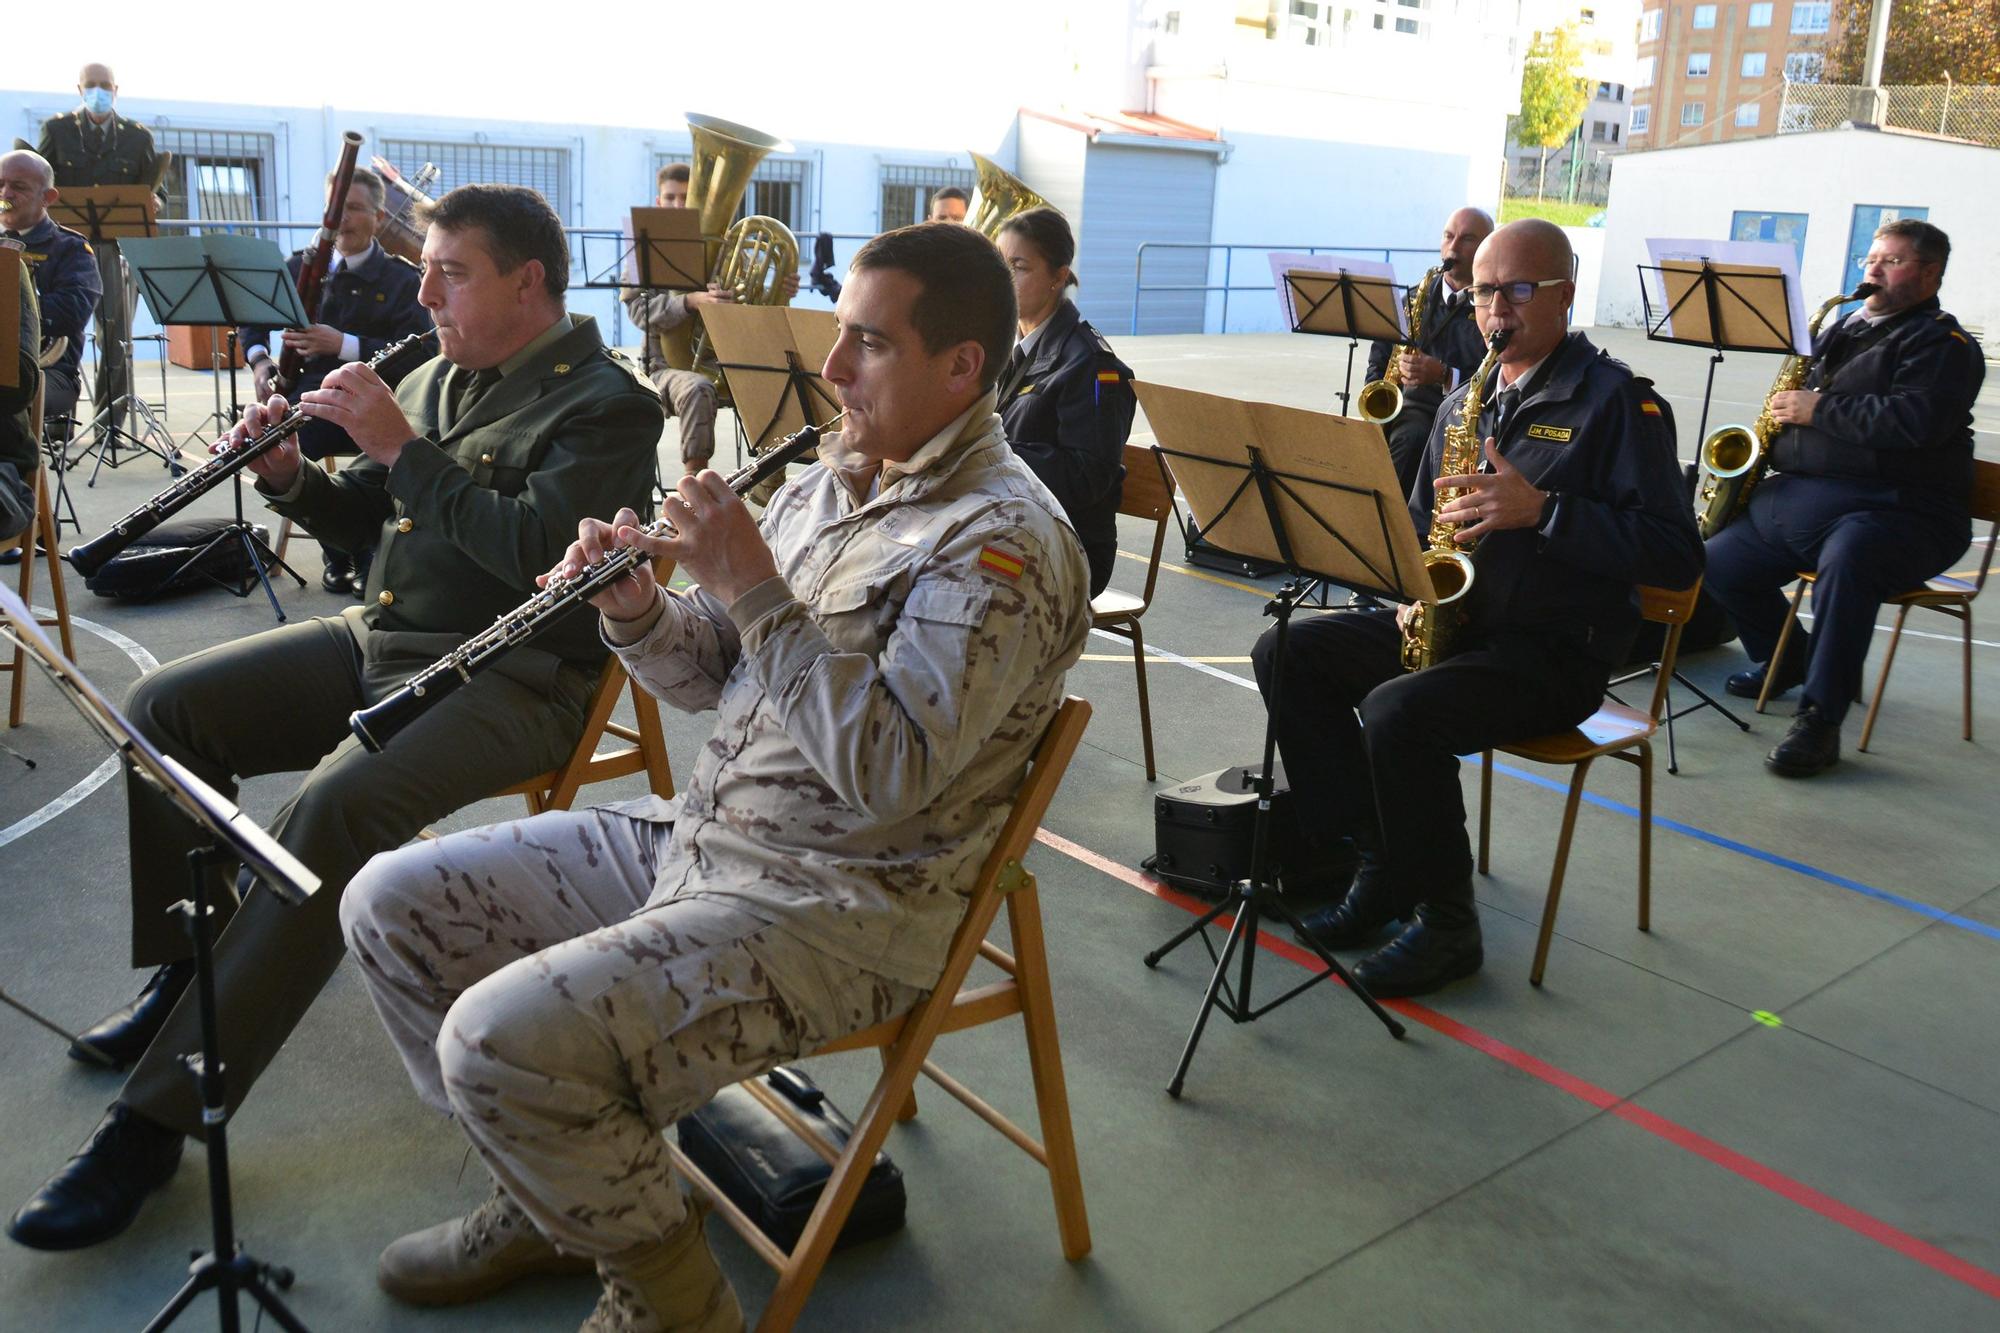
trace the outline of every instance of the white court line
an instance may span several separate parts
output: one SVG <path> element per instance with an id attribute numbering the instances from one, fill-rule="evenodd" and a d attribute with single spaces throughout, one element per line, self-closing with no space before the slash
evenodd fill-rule
<path id="1" fill-rule="evenodd" d="M 0 831 L 0 847 L 4 847 L 56 818 L 86 798 L 114 776 L 120 765 L 118 756 L 108 757 L 82 780 L 35 812 Z M 138 665 L 143 674 L 160 666 L 157 659 L 139 643 L 118 631 L 81 617 L 71 616 L 71 625 L 94 634 L 121 650 Z M 37 617 L 53 617 L 53 609 L 37 606 L 31 609 Z"/>

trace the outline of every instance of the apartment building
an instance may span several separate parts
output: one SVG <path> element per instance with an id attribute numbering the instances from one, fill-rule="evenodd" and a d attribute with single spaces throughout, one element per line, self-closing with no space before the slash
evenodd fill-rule
<path id="1" fill-rule="evenodd" d="M 1832 35 L 1832 0 L 1717 0 L 1711 3 L 1643 0 L 1638 37 L 1638 69 L 1634 85 L 1625 147 L 1636 150 L 1759 137 L 1779 132 L 1785 82 L 1820 83 Z"/>

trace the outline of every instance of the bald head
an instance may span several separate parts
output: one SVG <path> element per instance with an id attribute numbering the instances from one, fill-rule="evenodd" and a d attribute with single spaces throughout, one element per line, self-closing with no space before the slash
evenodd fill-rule
<path id="1" fill-rule="evenodd" d="M 109 66 L 99 63 L 85 65 L 79 74 L 78 89 L 85 111 L 99 124 L 107 123 L 111 116 L 117 90 L 115 77 Z"/>
<path id="2" fill-rule="evenodd" d="M 1505 328 L 1510 339 L 1500 361 L 1503 382 L 1511 382 L 1515 374 L 1542 360 L 1561 342 L 1567 331 L 1568 308 L 1574 296 L 1572 250 L 1562 229 L 1543 219 L 1522 219 L 1497 229 L 1478 248 L 1472 264 L 1476 300 L 1479 288 L 1499 288 L 1486 306 L 1475 306 L 1482 333 L 1488 336 Z M 1526 286 L 1519 301 L 1508 289 L 1523 284 L 1546 284 Z"/>
<path id="3" fill-rule="evenodd" d="M 84 66 L 80 72 L 78 80 L 79 88 L 98 86 L 116 91 L 116 85 L 114 73 L 109 66 L 101 63 L 92 63 Z"/>
<path id="4" fill-rule="evenodd" d="M 1478 246 L 1494 229 L 1494 222 L 1490 215 L 1477 208 L 1466 207 L 1458 210 L 1447 220 L 1440 242 L 1439 260 L 1446 268 L 1446 279 L 1453 288 L 1461 288 L 1471 281 L 1471 263 Z"/>
<path id="5" fill-rule="evenodd" d="M 0 157 L 0 226 L 19 232 L 26 232 L 40 225 L 50 205 L 58 199 L 51 163 L 32 150 L 14 150 Z"/>

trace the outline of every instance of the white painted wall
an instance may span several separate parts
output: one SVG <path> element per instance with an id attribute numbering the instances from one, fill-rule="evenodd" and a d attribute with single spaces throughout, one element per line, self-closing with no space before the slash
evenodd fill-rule
<path id="1" fill-rule="evenodd" d="M 1885 131 L 1841 129 L 1629 154 L 1619 158 L 1607 212 L 1603 269 L 1595 307 L 1596 323 L 1636 325 L 1644 321 L 1637 266 L 1646 262 L 1647 237 L 1728 237 L 1734 210 L 1807 213 L 1809 220 L 1801 275 L 1806 308 L 1851 285 L 1856 275 L 1844 271 L 1855 205 L 1927 206 L 1929 220 L 1953 237 L 1954 247 L 1941 298 L 1961 322 L 1987 330 L 1989 346 L 2000 336 L 2000 251 L 1989 236 L 1994 201 L 2000 198 L 2000 150 Z"/>

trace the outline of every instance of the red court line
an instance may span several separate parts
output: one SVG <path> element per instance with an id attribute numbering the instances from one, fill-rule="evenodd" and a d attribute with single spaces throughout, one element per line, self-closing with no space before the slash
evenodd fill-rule
<path id="1" fill-rule="evenodd" d="M 1393 999 L 1382 1002 L 1397 1013 L 1581 1100 L 1733 1174 L 1990 1297 L 2000 1300 L 2000 1274 L 1969 1262 L 1701 1134 L 1635 1104 L 1608 1090 L 1424 1005 L 1409 1000 Z M 1037 840 L 1073 859 L 1197 916 L 1213 906 L 1043 828 L 1037 831 Z M 1265 950 L 1301 966 L 1319 969 L 1319 959 L 1308 951 L 1260 929 L 1257 942 Z M 1227 929 L 1234 917 L 1225 913 L 1216 924 Z"/>

